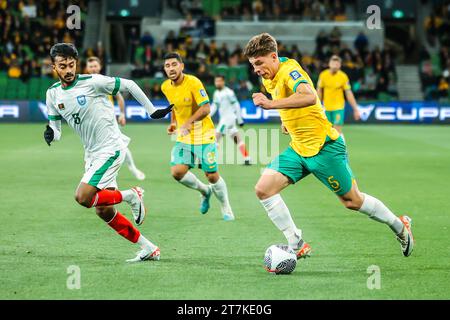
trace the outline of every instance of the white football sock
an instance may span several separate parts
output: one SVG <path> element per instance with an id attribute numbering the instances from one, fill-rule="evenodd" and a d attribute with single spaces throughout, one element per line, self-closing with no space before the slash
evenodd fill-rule
<path id="1" fill-rule="evenodd" d="M 198 191 L 204 195 L 208 193 L 208 188 L 206 184 L 202 183 L 192 172 L 188 171 L 181 180 L 179 180 L 180 183 L 192 189 L 198 190 Z"/>
<path id="2" fill-rule="evenodd" d="M 131 151 L 127 148 L 126 147 L 126 152 L 125 161 L 129 169 L 129 170 L 133 172 L 137 170 L 137 168 L 134 162 L 134 160 L 132 156 Z"/>
<path id="3" fill-rule="evenodd" d="M 130 189 L 126 190 L 120 191 L 122 195 L 122 200 L 125 202 L 129 203 L 134 197 L 135 193 Z"/>
<path id="4" fill-rule="evenodd" d="M 216 183 L 212 184 L 210 184 L 212 188 L 214 194 L 221 204 L 223 210 L 227 211 L 232 208 L 231 207 L 229 203 L 228 192 L 226 184 L 222 177 L 219 177 L 219 179 Z"/>
<path id="5" fill-rule="evenodd" d="M 379 200 L 367 194 L 363 193 L 364 199 L 361 207 L 358 211 L 366 214 L 372 219 L 386 224 L 397 234 L 401 233 L 403 228 L 403 224 L 399 218 L 394 214 Z"/>
<path id="6" fill-rule="evenodd" d="M 282 198 L 280 194 L 276 194 L 268 198 L 260 201 L 267 213 L 269 217 L 279 230 L 282 231 L 288 242 L 290 246 L 295 247 L 302 238 L 301 230 L 297 228 L 293 221 L 289 210 Z"/>
<path id="7" fill-rule="evenodd" d="M 149 249 L 152 251 L 154 251 L 157 247 L 157 246 L 147 239 L 141 234 L 138 239 L 137 244 L 143 249 Z"/>

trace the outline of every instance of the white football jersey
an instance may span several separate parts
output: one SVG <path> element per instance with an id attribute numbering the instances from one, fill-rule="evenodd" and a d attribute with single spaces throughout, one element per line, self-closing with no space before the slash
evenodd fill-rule
<path id="1" fill-rule="evenodd" d="M 109 77 L 97 74 L 91 75 L 77 75 L 75 81 L 64 89 L 59 81 L 47 90 L 46 101 L 49 119 L 55 121 L 64 118 L 70 127 L 72 127 L 81 138 L 85 151 L 87 157 L 106 152 L 113 152 L 124 149 L 128 144 L 127 139 L 123 139 L 115 118 L 115 112 L 107 95 L 116 95 L 120 88 L 120 78 L 116 77 Z"/>
<path id="2" fill-rule="evenodd" d="M 233 118 L 237 120 L 240 119 L 240 106 L 235 94 L 230 88 L 225 86 L 222 90 L 216 89 L 213 96 L 213 102 L 216 108 L 218 109 L 220 118 Z"/>

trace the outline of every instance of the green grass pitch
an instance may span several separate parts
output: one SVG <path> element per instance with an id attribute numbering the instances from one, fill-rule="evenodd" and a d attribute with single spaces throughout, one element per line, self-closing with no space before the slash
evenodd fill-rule
<path id="1" fill-rule="evenodd" d="M 128 125 L 123 131 L 132 138 L 131 149 L 137 164 L 149 177 L 141 184 L 146 190 L 145 197 L 149 215 L 140 230 L 161 247 L 162 261 L 128 265 L 125 260 L 134 256 L 138 248 L 119 236 L 96 216 L 93 209 L 88 210 L 75 203 L 73 194 L 83 173 L 83 151 L 79 138 L 65 125 L 62 140 L 49 148 L 42 139 L 44 124 L 1 124 L 0 129 L 1 222 L 0 227 L 0 299 L 450 299 L 450 209 L 449 205 L 450 157 L 450 126 L 345 126 L 351 165 L 361 190 L 379 198 L 398 215 L 407 214 L 412 217 L 416 246 L 411 258 L 404 258 L 394 237 L 388 227 L 344 208 L 330 191 L 312 176 L 286 190 L 282 194 L 305 238 L 313 246 L 313 257 L 300 261 L 293 274 L 285 276 L 271 276 L 262 267 L 264 251 L 269 245 L 284 242 L 284 238 L 268 218 L 254 194 L 254 185 L 263 166 L 222 165 L 219 169 L 228 184 L 231 201 L 237 220 L 233 222 L 222 222 L 217 200 L 213 199 L 211 211 L 203 216 L 198 212 L 199 194 L 178 184 L 171 178 L 169 169 L 170 151 L 173 144 L 165 133 L 165 125 Z M 81 273 L 81 289 L 67 289 L 68 266 L 79 266 Z M 374 265 L 380 268 L 381 288 L 370 290 L 367 286 L 369 267 Z M 138 184 L 124 165 L 119 176 L 119 186 L 124 189 Z M 288 138 L 281 135 L 281 148 L 287 147 Z M 274 126 L 249 126 L 245 128 L 279 128 Z M 118 208 L 131 217 L 124 204 Z M 193 173 L 202 174 L 197 168 Z"/>

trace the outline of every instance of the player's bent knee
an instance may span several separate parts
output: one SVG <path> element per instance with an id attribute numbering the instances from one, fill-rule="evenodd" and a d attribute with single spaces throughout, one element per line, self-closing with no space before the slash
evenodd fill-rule
<path id="1" fill-rule="evenodd" d="M 261 200 L 267 199 L 268 198 L 272 196 L 273 194 L 270 193 L 268 189 L 263 186 L 259 184 L 256 184 L 255 189 L 255 193 L 257 197 Z"/>
<path id="2" fill-rule="evenodd" d="M 217 182 L 218 181 L 220 177 L 218 173 L 216 172 L 212 173 L 206 173 L 206 177 L 208 181 L 208 182 L 213 184 Z"/>
<path id="3" fill-rule="evenodd" d="M 185 173 L 172 173 L 172 177 L 177 181 L 179 181 L 184 177 Z"/>
<path id="4" fill-rule="evenodd" d="M 75 201 L 81 205 L 87 208 L 90 208 L 92 203 L 92 200 L 90 196 L 85 194 L 79 193 L 77 192 L 75 195 Z"/>
<path id="5" fill-rule="evenodd" d="M 176 180 L 179 181 L 184 177 L 186 173 L 185 171 L 177 170 L 172 170 L 171 173 L 172 177 Z"/>

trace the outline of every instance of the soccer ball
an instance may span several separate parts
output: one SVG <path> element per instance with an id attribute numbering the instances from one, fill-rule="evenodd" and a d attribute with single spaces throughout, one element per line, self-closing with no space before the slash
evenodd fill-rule
<path id="1" fill-rule="evenodd" d="M 289 274 L 293 272 L 296 267 L 297 262 L 297 258 L 295 252 L 286 245 L 279 244 L 270 246 L 265 252 L 264 261 L 265 268 L 268 272 L 276 274 Z"/>

